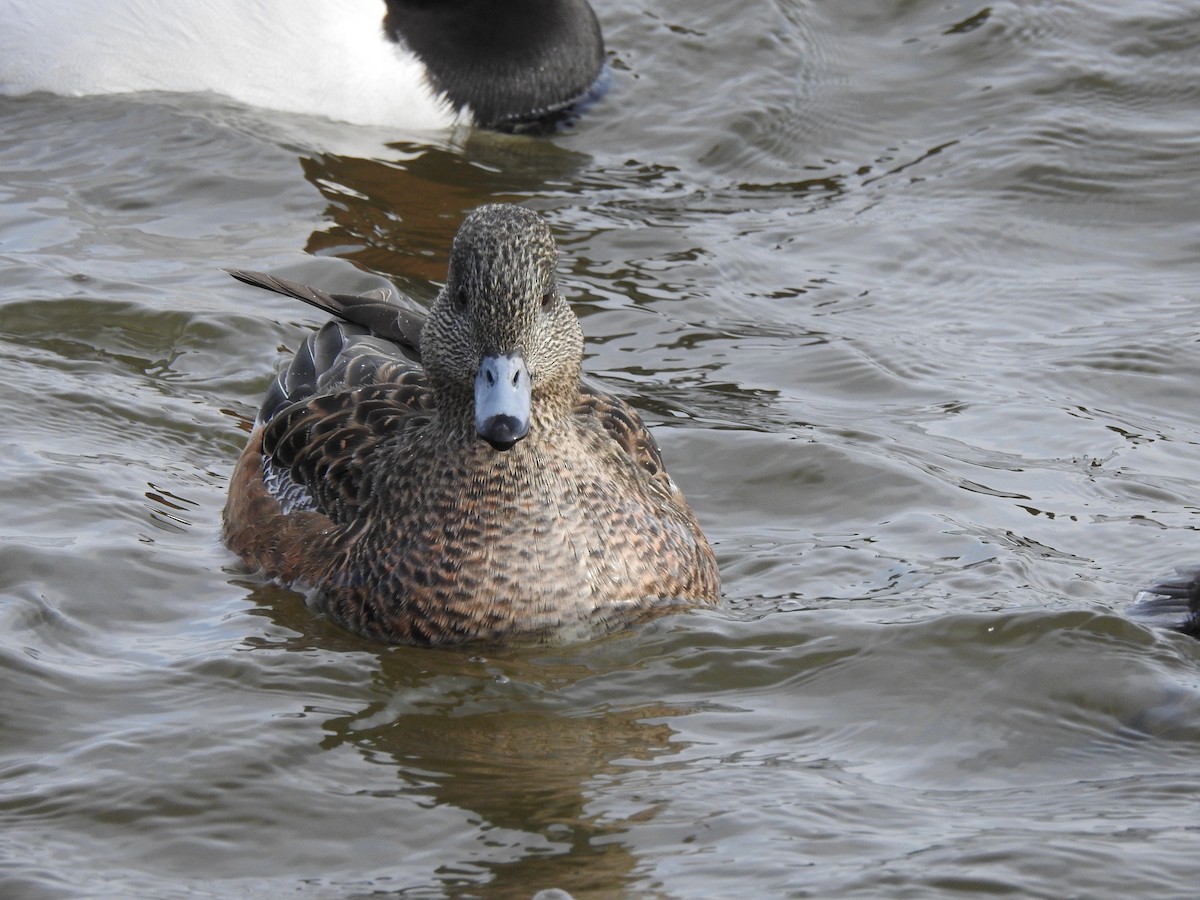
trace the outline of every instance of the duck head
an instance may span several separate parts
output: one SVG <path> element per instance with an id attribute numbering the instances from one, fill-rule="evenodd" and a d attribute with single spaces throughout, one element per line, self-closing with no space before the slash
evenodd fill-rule
<path id="1" fill-rule="evenodd" d="M 583 350 L 582 329 L 559 289 L 556 276 L 557 250 L 547 223 L 536 213 L 518 206 L 495 204 L 479 207 L 467 217 L 453 241 L 447 282 L 435 301 L 422 333 L 422 356 L 441 414 L 461 418 L 468 412 L 476 435 L 497 450 L 507 450 L 539 428 L 549 426 L 556 416 L 570 415 L 576 401 Z"/>
<path id="2" fill-rule="evenodd" d="M 502 130 L 518 130 L 541 121 L 551 123 L 556 115 L 601 93 L 604 88 L 604 44 L 599 24 L 588 0 L 388 0 L 383 30 L 392 41 L 410 49 L 424 63 L 431 87 L 458 112 L 467 112 L 477 126 Z"/>

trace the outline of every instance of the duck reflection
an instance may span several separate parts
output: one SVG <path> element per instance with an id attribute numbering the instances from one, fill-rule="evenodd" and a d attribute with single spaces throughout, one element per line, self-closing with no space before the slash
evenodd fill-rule
<path id="1" fill-rule="evenodd" d="M 262 612 L 278 627 L 276 639 L 252 639 L 250 647 L 304 653 L 374 655 L 372 685 L 355 693 L 368 700 L 359 711 L 324 718 L 322 749 L 332 752 L 350 745 L 366 760 L 393 772 L 354 788 L 377 796 L 400 795 L 426 808 L 458 808 L 474 831 L 479 852 L 467 858 L 446 858 L 437 871 L 448 891 L 487 884 L 488 896 L 527 898 L 540 889 L 559 888 L 579 897 L 618 893 L 638 866 L 639 859 L 622 835 L 636 824 L 653 820 L 666 801 L 628 793 L 624 804 L 615 799 L 613 785 L 627 779 L 638 764 L 659 763 L 685 749 L 668 721 L 692 711 L 655 701 L 615 707 L 613 681 L 637 666 L 636 635 L 621 635 L 582 645 L 487 650 L 487 659 L 463 649 L 438 650 L 370 645 L 323 621 L 314 621 L 296 594 L 268 584 L 254 593 Z M 398 852 L 421 838 L 422 821 L 414 819 L 411 835 L 397 835 Z"/>
<path id="2" fill-rule="evenodd" d="M 330 225 L 313 233 L 305 249 L 313 255 L 336 255 L 393 278 L 399 288 L 424 301 L 432 297 L 431 285 L 445 278 L 448 247 L 466 211 L 488 202 L 512 202 L 546 190 L 548 185 L 568 185 L 590 159 L 553 143 L 483 132 L 472 134 L 459 146 L 393 144 L 389 157 L 365 159 L 328 153 L 300 158 L 303 174 L 329 202 L 326 213 Z"/>

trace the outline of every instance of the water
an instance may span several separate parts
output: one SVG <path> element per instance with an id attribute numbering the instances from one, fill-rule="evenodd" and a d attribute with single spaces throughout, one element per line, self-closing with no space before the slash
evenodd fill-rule
<path id="1" fill-rule="evenodd" d="M 0 99 L 0 355 L 4 371 L 0 548 L 0 893 L 7 897 L 524 897 L 555 887 L 579 897 L 1192 896 L 1196 881 L 1200 644 L 1132 622 L 1123 613 L 1138 585 L 1200 555 L 1200 314 L 1198 12 L 1185 3 L 751 3 L 616 0 L 598 5 L 613 60 L 613 93 L 572 132 L 549 139 L 387 132 L 250 110 L 209 97 Z M 563 247 L 562 277 L 588 334 L 588 369 L 640 407 L 719 553 L 727 604 L 605 640 L 551 649 L 431 651 L 371 646 L 312 616 L 298 596 L 246 575 L 218 541 L 225 485 L 272 367 L 319 320 L 304 306 L 236 285 L 220 266 L 262 268 L 343 290 L 371 287 L 381 274 L 428 302 L 464 211 L 488 200 L 519 200 L 546 213 Z"/>

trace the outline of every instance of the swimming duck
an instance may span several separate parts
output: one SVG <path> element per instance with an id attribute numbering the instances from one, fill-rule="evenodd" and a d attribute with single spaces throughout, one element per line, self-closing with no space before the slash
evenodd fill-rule
<path id="1" fill-rule="evenodd" d="M 362 635 L 395 643 L 437 644 L 522 637 L 554 639 L 611 630 L 665 610 L 717 603 L 720 581 L 713 553 L 690 507 L 664 468 L 659 448 L 637 414 L 628 404 L 581 380 L 583 330 L 556 283 L 557 250 L 549 227 L 538 214 L 515 205 L 482 206 L 468 216 L 453 240 L 448 275 L 426 318 L 387 294 L 335 295 L 263 274 L 233 270 L 234 278 L 306 301 L 338 317 L 310 336 L 271 385 L 231 481 L 225 513 L 225 540 L 233 551 L 280 582 L 312 591 L 317 606 L 342 625 Z"/>
<path id="2" fill-rule="evenodd" d="M 506 130 L 549 120 L 594 97 L 603 89 L 604 49 L 599 24 L 587 0 L 257 0 L 200 0 L 180 6 L 145 0 L 0 0 L 0 92 L 13 95 L 43 90 L 71 96 L 142 91 L 215 92 L 248 104 L 362 124 L 438 129 L 459 123 Z"/>
<path id="3" fill-rule="evenodd" d="M 1130 611 L 1131 616 L 1135 621 L 1180 632 L 1195 638 L 1200 638 L 1200 565 L 1193 564 L 1177 567 L 1173 574 L 1159 579 L 1154 583 L 1138 592 Z"/>

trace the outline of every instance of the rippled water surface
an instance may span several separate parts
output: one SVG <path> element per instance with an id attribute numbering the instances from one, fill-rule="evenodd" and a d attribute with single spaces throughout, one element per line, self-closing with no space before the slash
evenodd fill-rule
<path id="1" fill-rule="evenodd" d="M 0 99 L 0 415 L 0 669 L 0 893 L 7 897 L 522 897 L 555 887 L 579 897 L 1195 896 L 1200 790 L 1200 644 L 1132 622 L 1124 613 L 1138 585 L 1200 556 L 1200 54 L 1200 9 L 1182 2 L 755 2 L 596 0 L 614 66 L 613 92 L 572 131 L 550 138 L 381 132 L 241 108 L 207 96 Z M 225 485 L 270 372 L 320 318 L 302 305 L 236 285 L 219 267 L 263 268 L 345 291 L 389 278 L 424 303 L 443 276 L 449 240 L 467 209 L 492 199 L 522 201 L 548 216 L 563 248 L 562 279 L 588 334 L 588 369 L 641 408 L 720 556 L 727 604 L 593 643 L 484 653 L 377 647 L 347 635 L 308 611 L 300 597 L 246 574 L 218 540 Z"/>

